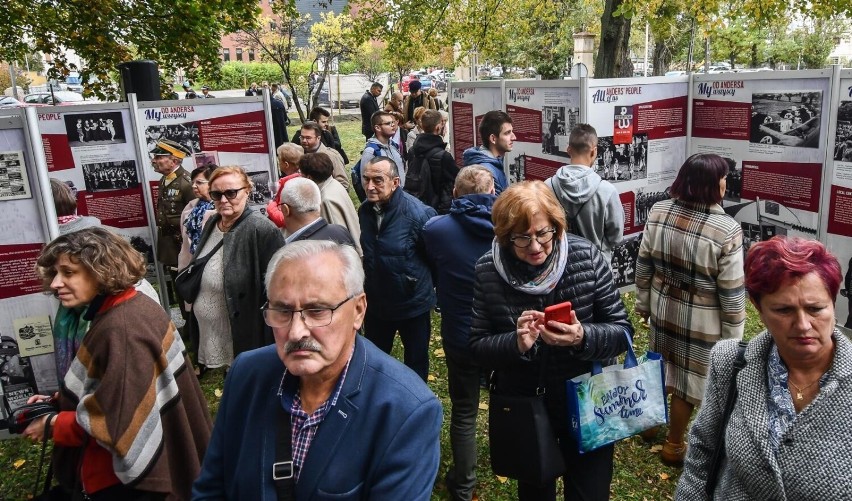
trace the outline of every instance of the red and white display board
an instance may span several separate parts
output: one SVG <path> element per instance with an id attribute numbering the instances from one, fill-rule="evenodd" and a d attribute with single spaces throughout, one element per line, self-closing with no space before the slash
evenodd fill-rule
<path id="1" fill-rule="evenodd" d="M 737 74 L 695 75 L 692 80 L 690 153 L 715 153 L 727 158 L 731 167 L 728 175 L 725 208 L 743 227 L 744 246 L 779 235 L 816 238 L 820 230 L 821 192 L 826 172 L 826 156 L 832 82 L 832 70 L 812 70 L 792 72 L 764 72 Z"/>
<path id="2" fill-rule="evenodd" d="M 579 80 L 505 80 L 503 94 L 506 111 L 512 119 L 514 132 L 516 137 L 512 151 L 506 154 L 504 162 L 508 169 L 508 178 L 510 183 L 521 180 L 543 180 L 552 176 L 559 167 L 568 163 L 567 148 L 568 135 L 574 126 L 583 122 L 581 115 L 581 89 Z"/>
<path id="3" fill-rule="evenodd" d="M 839 324 L 852 329 L 852 70 L 844 70 L 839 72 L 831 105 L 832 119 L 829 128 L 830 139 L 828 153 L 829 173 L 824 197 L 822 226 L 825 230 L 822 240 L 826 243 L 833 254 L 837 256 L 844 274 L 844 278 L 841 288 L 841 294 L 836 303 L 836 313 Z"/>
<path id="4" fill-rule="evenodd" d="M 484 81 L 482 82 L 450 82 L 448 91 L 450 96 L 450 123 L 452 152 L 458 166 L 463 166 L 463 154 L 464 150 L 481 144 L 478 128 L 483 115 L 490 110 L 503 110 L 502 87 L 502 81 Z"/>
<path id="5" fill-rule="evenodd" d="M 584 108 L 587 123 L 594 127 L 598 135 L 598 156 L 594 168 L 601 177 L 614 185 L 619 192 L 624 212 L 625 229 L 623 243 L 614 249 L 611 265 L 617 287 L 631 287 L 635 282 L 635 265 L 645 221 L 652 205 L 658 201 L 669 198 L 669 188 L 687 156 L 688 77 L 653 77 L 644 78 L 589 80 L 585 92 Z"/>
<path id="6" fill-rule="evenodd" d="M 41 283 L 34 270 L 36 261 L 45 242 L 49 240 L 44 205 L 39 175 L 34 166 L 25 116 L 0 116 L 0 212 L 3 216 L 0 220 L 0 393 L 4 394 L 13 409 L 25 403 L 28 397 L 36 392 L 51 393 L 58 390 L 51 323 L 58 304 L 54 298 L 42 292 Z M 5 409 L 0 404 L 0 417 L 6 417 Z"/>

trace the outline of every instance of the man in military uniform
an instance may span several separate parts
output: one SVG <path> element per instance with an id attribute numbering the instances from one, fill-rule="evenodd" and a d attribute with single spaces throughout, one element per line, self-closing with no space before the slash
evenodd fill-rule
<path id="1" fill-rule="evenodd" d="M 188 202 L 196 198 L 193 192 L 191 179 L 186 170 L 181 167 L 182 160 L 192 154 L 185 146 L 174 141 L 166 139 L 160 139 L 152 152 L 152 164 L 155 171 L 163 176 L 159 182 L 156 212 L 156 219 L 158 230 L 157 246 L 156 250 L 158 259 L 170 276 L 172 285 L 177 274 L 177 260 L 181 245 L 181 234 L 180 223 L 181 213 Z M 178 298 L 171 285 L 170 301 L 178 302 L 183 312 L 183 301 Z"/>

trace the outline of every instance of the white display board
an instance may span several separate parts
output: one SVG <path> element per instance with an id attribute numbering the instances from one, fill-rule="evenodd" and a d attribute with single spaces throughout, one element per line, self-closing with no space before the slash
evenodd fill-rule
<path id="1" fill-rule="evenodd" d="M 458 166 L 463 166 L 463 154 L 464 150 L 481 144 L 478 131 L 479 124 L 483 115 L 492 110 L 503 110 L 502 87 L 502 81 L 484 81 L 482 82 L 449 82 L 450 108 L 450 123 L 452 152 Z"/>

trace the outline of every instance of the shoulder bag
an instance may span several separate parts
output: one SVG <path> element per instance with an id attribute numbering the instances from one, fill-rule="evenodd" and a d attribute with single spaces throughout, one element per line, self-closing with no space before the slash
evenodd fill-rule
<path id="1" fill-rule="evenodd" d="M 205 265 L 214 254 L 221 248 L 224 243 L 224 236 L 221 241 L 217 243 L 211 251 L 203 257 L 197 259 L 197 254 L 193 259 L 188 266 L 179 272 L 175 279 L 175 288 L 180 297 L 185 301 L 192 304 L 196 299 L 200 291 L 202 277 Z"/>

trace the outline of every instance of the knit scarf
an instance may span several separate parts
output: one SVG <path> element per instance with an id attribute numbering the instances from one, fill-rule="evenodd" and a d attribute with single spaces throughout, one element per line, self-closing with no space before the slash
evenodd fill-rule
<path id="1" fill-rule="evenodd" d="M 554 240 L 552 253 L 542 266 L 536 269 L 532 277 L 523 281 L 515 272 L 514 276 L 510 276 L 511 263 L 507 260 L 512 259 L 511 252 L 505 252 L 498 243 L 496 237 L 492 243 L 492 250 L 496 269 L 498 273 L 505 282 L 518 291 L 534 295 L 545 295 L 549 293 L 555 288 L 562 276 L 567 265 L 567 256 L 563 254 L 566 246 L 566 238 L 564 232 L 559 241 Z"/>

